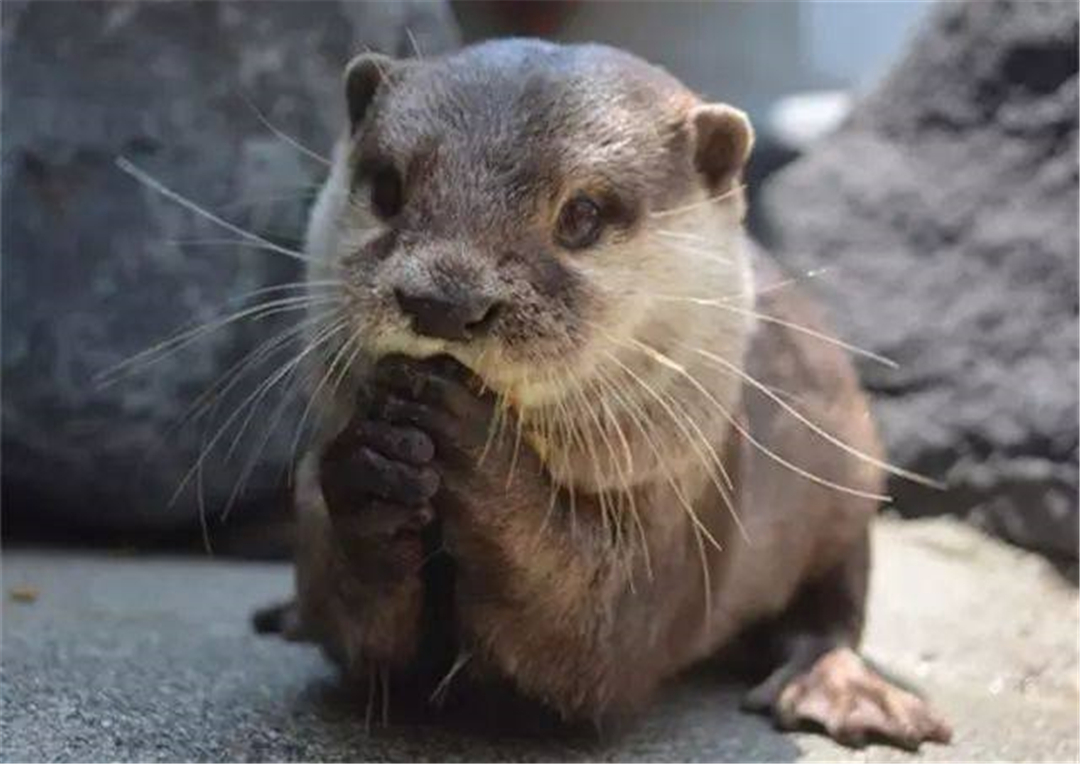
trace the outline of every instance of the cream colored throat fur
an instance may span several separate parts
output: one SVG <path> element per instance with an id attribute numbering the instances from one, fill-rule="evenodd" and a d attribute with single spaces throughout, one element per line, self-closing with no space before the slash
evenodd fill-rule
<path id="1" fill-rule="evenodd" d="M 403 318 L 381 307 L 355 306 L 354 333 L 360 349 L 348 374 L 353 383 L 313 393 L 324 416 L 323 438 L 332 437 L 349 418 L 357 384 L 369 362 L 392 352 L 422 357 L 448 352 L 474 371 L 504 404 L 492 438 L 522 439 L 540 454 L 557 486 L 593 493 L 624 491 L 652 483 L 702 484 L 706 479 L 716 483 L 723 446 L 740 401 L 741 380 L 706 360 L 700 350 L 718 356 L 741 368 L 753 328 L 754 286 L 749 252 L 742 225 L 744 202 L 741 189 L 711 200 L 701 188 L 695 198 L 678 200 L 670 209 L 650 212 L 630 239 L 606 245 L 573 259 L 572 266 L 599 289 L 609 307 L 589 317 L 585 342 L 572 360 L 557 362 L 512 362 L 489 343 L 455 343 L 416 336 Z M 341 277 L 342 262 L 384 230 L 368 209 L 349 200 L 348 145 L 344 140 L 337 146 L 331 171 L 312 213 L 307 234 L 308 275 L 312 281 Z M 315 364 L 330 364 L 332 351 L 315 356 Z M 719 302 L 732 310 L 701 305 L 702 301 Z"/>
<path id="2" fill-rule="evenodd" d="M 624 294 L 619 313 L 595 319 L 584 361 L 569 378 L 530 390 L 534 397 L 521 401 L 524 418 L 557 484 L 591 492 L 618 491 L 658 482 L 681 481 L 718 471 L 723 445 L 741 397 L 741 380 L 721 372 L 697 351 L 706 350 L 741 367 L 753 326 L 753 275 L 736 204 L 711 203 L 703 201 L 680 215 L 651 220 L 630 242 L 601 253 L 581 268 L 597 270 L 596 278 L 609 289 Z M 721 300 L 735 310 L 707 310 L 693 300 Z"/>

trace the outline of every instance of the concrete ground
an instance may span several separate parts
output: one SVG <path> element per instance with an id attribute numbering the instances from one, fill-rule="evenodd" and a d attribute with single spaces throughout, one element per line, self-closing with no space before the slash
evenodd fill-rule
<path id="1" fill-rule="evenodd" d="M 914 755 L 878 746 L 852 752 L 813 734 L 778 734 L 766 721 L 737 711 L 740 688 L 699 670 L 672 685 L 645 717 L 617 735 L 507 736 L 432 722 L 365 729 L 362 707 L 312 648 L 256 637 L 249 629 L 250 610 L 286 594 L 291 584 L 288 566 L 202 559 L 8 549 L 3 552 L 2 693 L 2 760 L 580 760 L 927 760 L 1078 760 L 1077 592 L 1039 558 L 1002 545 L 950 520 L 879 523 L 867 651 L 879 663 L 924 690 L 953 722 L 957 733 L 951 747 L 927 746 Z"/>

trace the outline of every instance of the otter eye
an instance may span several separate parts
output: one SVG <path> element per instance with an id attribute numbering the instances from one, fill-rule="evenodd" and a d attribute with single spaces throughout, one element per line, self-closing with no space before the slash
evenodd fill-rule
<path id="1" fill-rule="evenodd" d="M 401 179 L 398 173 L 392 167 L 383 167 L 374 171 L 371 177 L 371 204 L 376 214 L 380 217 L 386 219 L 393 218 L 400 212 L 403 205 L 403 192 Z"/>
<path id="2" fill-rule="evenodd" d="M 577 195 L 564 204 L 559 214 L 555 235 L 559 244 L 567 249 L 578 250 L 592 246 L 599 238 L 603 226 L 600 207 L 587 196 Z"/>

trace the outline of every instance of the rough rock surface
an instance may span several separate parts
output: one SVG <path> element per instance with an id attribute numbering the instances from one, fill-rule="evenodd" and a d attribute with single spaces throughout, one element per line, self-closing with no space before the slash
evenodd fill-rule
<path id="1" fill-rule="evenodd" d="M 279 597 L 293 585 L 287 564 L 244 564 L 220 560 L 8 549 L 3 556 L 2 653 L 1 761 L 1075 761 L 1077 756 L 1077 593 L 1039 556 L 1000 543 L 949 517 L 931 520 L 882 522 L 877 528 L 866 649 L 872 659 L 925 692 L 954 725 L 956 738 L 951 746 L 926 745 L 917 755 L 878 746 L 852 752 L 814 734 L 779 734 L 766 720 L 737 710 L 745 686 L 723 679 L 705 665 L 672 684 L 648 711 L 619 734 L 518 734 L 510 725 L 495 726 L 475 712 L 470 726 L 438 714 L 422 723 L 405 722 L 392 693 L 389 730 L 377 722 L 366 733 L 364 693 L 346 691 L 317 649 L 253 635 L 247 622 L 252 609 Z"/>
<path id="2" fill-rule="evenodd" d="M 765 193 L 766 240 L 783 261 L 798 270 L 826 267 L 829 271 L 813 283 L 827 299 L 843 337 L 898 361 L 898 370 L 862 363 L 893 461 L 945 480 L 949 489 L 939 493 L 897 479 L 890 488 L 906 514 L 951 512 L 971 517 L 1013 541 L 1058 555 L 1077 554 L 1078 329 L 1077 320 L 1077 5 L 1069 2 L 973 2 L 942 3 L 892 74 L 860 103 L 844 127 L 774 178 Z"/>
<path id="3" fill-rule="evenodd" d="M 176 504 L 168 503 L 204 447 L 266 372 L 252 371 L 210 416 L 177 428 L 193 400 L 258 343 L 299 316 L 229 325 L 146 370 L 103 389 L 94 377 L 184 327 L 238 307 L 229 301 L 253 290 L 298 278 L 300 263 L 270 252 L 229 244 L 235 237 L 148 190 L 117 169 L 115 159 L 121 155 L 200 204 L 285 246 L 296 247 L 306 208 L 325 167 L 270 131 L 249 105 L 254 104 L 275 126 L 324 155 L 344 120 L 339 74 L 348 58 L 367 47 L 400 56 L 441 51 L 455 44 L 458 36 L 447 5 L 436 3 L 265 2 L 227 3 L 4 3 L 3 8 L 3 468 L 5 524 L 62 519 L 96 527 L 158 530 L 190 523 L 196 512 L 195 488 L 201 488 L 208 509 L 224 508 L 245 467 L 245 459 L 273 423 L 273 399 L 259 409 L 233 460 L 223 458 L 244 417 L 240 416 Z M 244 495 L 266 505 L 289 455 L 295 418 L 287 408 Z"/>

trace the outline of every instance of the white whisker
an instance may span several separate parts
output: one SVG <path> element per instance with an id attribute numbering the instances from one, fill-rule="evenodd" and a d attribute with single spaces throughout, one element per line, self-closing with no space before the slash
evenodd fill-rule
<path id="1" fill-rule="evenodd" d="M 414 52 L 415 57 L 421 61 L 425 58 L 424 57 L 422 50 L 416 38 L 410 28 L 406 26 L 404 31 Z"/>
<path id="2" fill-rule="evenodd" d="M 793 463 L 771 450 L 750 433 L 716 398 L 700 381 L 686 370 L 683 366 L 657 350 L 639 341 L 631 339 L 631 343 L 648 357 L 675 372 L 684 378 L 708 400 L 712 403 L 734 430 L 766 456 L 795 473 L 815 483 L 847 494 L 878 501 L 892 501 L 888 495 L 867 491 L 831 481 L 813 473 Z"/>
<path id="3" fill-rule="evenodd" d="M 240 97 L 253 113 L 263 126 L 280 139 L 304 155 L 325 166 L 331 166 L 331 161 L 327 158 L 310 149 L 272 124 L 262 111 L 258 107 L 243 91 L 237 91 Z"/>
<path id="4" fill-rule="evenodd" d="M 848 444 L 817 425 L 763 384 L 722 357 L 704 350 L 690 348 L 695 352 L 760 391 L 798 421 L 829 443 L 861 460 L 893 474 L 923 485 L 941 489 L 946 487 L 938 482 L 926 477 L 883 461 L 861 451 Z"/>
<path id="5" fill-rule="evenodd" d="M 263 237 L 242 228 L 222 218 L 169 188 L 124 157 L 117 157 L 116 162 L 117 167 L 144 185 L 190 211 L 247 240 L 260 244 L 267 249 L 302 262 L 318 262 L 318 260 L 274 243 Z"/>
<path id="6" fill-rule="evenodd" d="M 725 265 L 733 265 L 736 263 L 730 258 L 724 256 L 720 248 L 707 248 L 693 245 L 693 243 L 683 243 L 683 239 L 672 237 L 664 237 L 664 235 L 654 231 L 650 232 L 651 236 L 659 235 L 658 245 L 684 254 L 701 256 Z"/>
<path id="7" fill-rule="evenodd" d="M 97 384 L 105 386 L 113 383 L 126 373 L 135 367 L 145 368 L 159 362 L 171 354 L 184 348 L 206 335 L 244 319 L 260 320 L 280 313 L 302 310 L 321 305 L 341 303 L 341 298 L 332 296 L 313 297 L 309 295 L 299 295 L 260 303 L 209 322 L 205 322 L 150 347 L 96 375 L 95 380 Z"/>
<path id="8" fill-rule="evenodd" d="M 673 216 L 724 200 L 744 190 L 746 185 L 738 185 L 718 195 L 693 203 L 678 207 L 655 211 L 649 214 L 650 217 L 657 218 L 663 218 Z"/>
<path id="9" fill-rule="evenodd" d="M 889 368 L 894 369 L 900 368 L 898 363 L 886 357 L 810 328 L 778 317 L 756 311 L 735 306 L 724 300 L 704 299 L 689 297 L 667 296 L 660 295 L 659 298 L 690 303 L 708 307 L 713 307 L 738 314 L 747 316 L 763 322 L 777 325 L 810 337 L 822 342 L 841 348 L 856 355 L 869 359 Z"/>
<path id="10" fill-rule="evenodd" d="M 190 482 L 197 469 L 203 464 L 216 445 L 225 434 L 230 426 L 252 402 L 259 398 L 300 364 L 304 358 L 326 341 L 335 333 L 347 327 L 347 321 L 343 319 L 324 332 L 321 337 L 313 341 L 297 355 L 261 384 L 237 407 L 220 428 L 197 459 L 195 465 L 187 472 L 169 501 L 170 506 L 174 504 Z"/>

